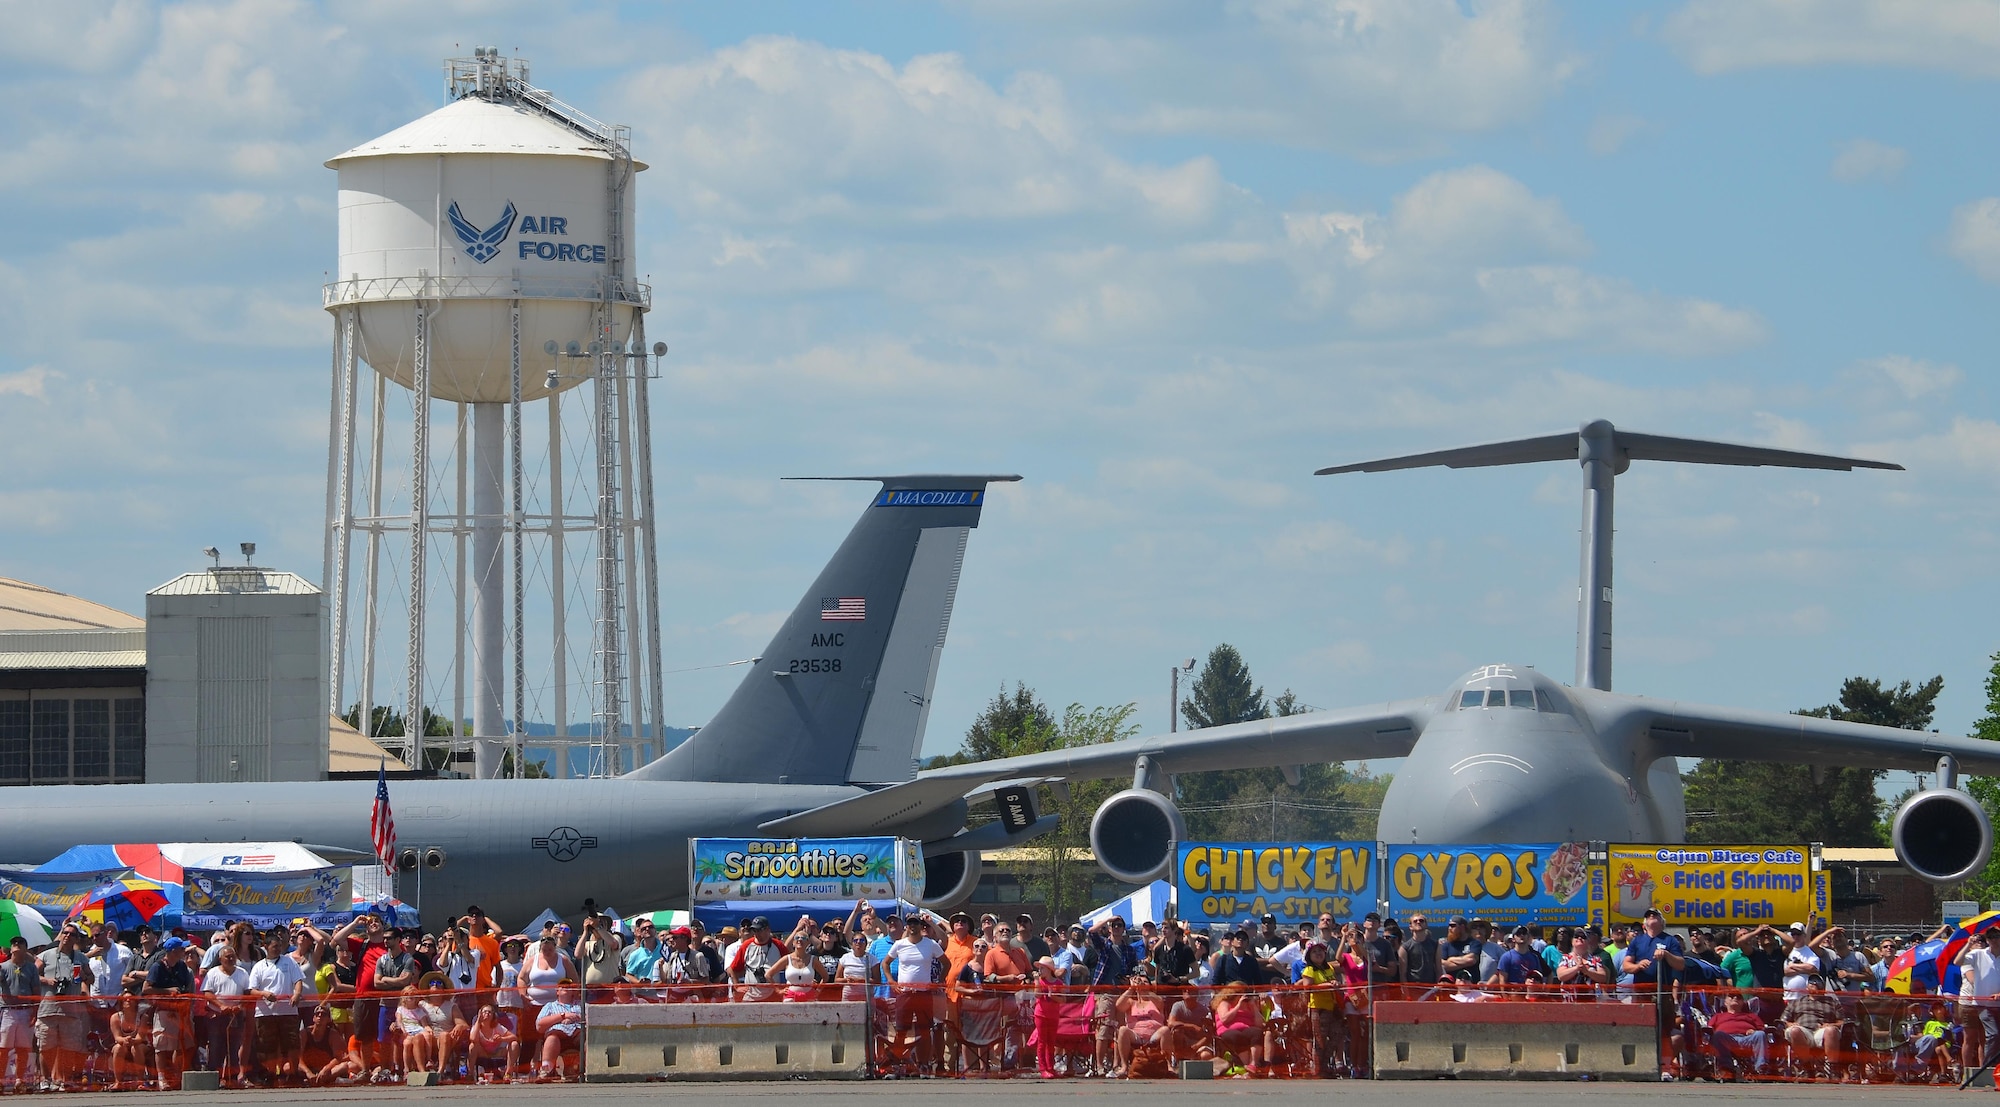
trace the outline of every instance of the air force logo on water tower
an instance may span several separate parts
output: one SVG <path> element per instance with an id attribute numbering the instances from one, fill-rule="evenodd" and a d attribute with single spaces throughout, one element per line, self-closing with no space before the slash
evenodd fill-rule
<path id="1" fill-rule="evenodd" d="M 475 226 L 465 218 L 455 200 L 447 211 L 449 221 L 470 257 L 483 264 L 498 254 L 500 246 L 512 232 L 517 211 L 510 201 L 498 221 L 485 229 Z"/>

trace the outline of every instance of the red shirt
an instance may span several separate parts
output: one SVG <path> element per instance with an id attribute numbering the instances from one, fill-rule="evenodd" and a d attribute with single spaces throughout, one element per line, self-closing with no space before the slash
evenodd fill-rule
<path id="1" fill-rule="evenodd" d="M 1747 1011 L 1733 1012 L 1725 1011 L 1710 1018 L 1710 1028 L 1712 1032 L 1736 1035 L 1753 1033 L 1763 1030 L 1765 1025 L 1762 1019 L 1754 1013 Z"/>

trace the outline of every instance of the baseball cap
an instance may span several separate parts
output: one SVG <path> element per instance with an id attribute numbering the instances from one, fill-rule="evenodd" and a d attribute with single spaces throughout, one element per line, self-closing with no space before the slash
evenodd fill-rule
<path id="1" fill-rule="evenodd" d="M 1276 923 L 1276 915 L 1267 913 L 1262 916 L 1262 921 L 1268 923 Z"/>
<path id="2" fill-rule="evenodd" d="M 1806 925 L 1802 922 L 1792 922 L 1788 928 L 1788 931 L 1794 933 L 1802 933 L 1806 931 Z"/>
<path id="3" fill-rule="evenodd" d="M 1466 924 L 1466 920 L 1463 916 L 1453 915 L 1447 921 L 1448 926 L 1460 925 L 1461 926 Z"/>
<path id="4" fill-rule="evenodd" d="M 188 943 L 179 937 L 170 937 L 161 943 L 162 950 L 181 950 L 187 948 Z"/>
<path id="5" fill-rule="evenodd" d="M 1656 908 L 1648 907 L 1642 914 L 1642 919 L 1649 918 L 1663 918 L 1661 912 Z"/>
<path id="6" fill-rule="evenodd" d="M 1525 925 L 1517 925 L 1510 933 L 1510 937 L 1529 937 L 1529 931 Z"/>
<path id="7" fill-rule="evenodd" d="M 769 928 L 769 919 L 765 916 L 759 915 L 750 919 L 749 923 L 750 929 L 760 930 Z"/>
<path id="8" fill-rule="evenodd" d="M 685 937 L 692 938 L 693 934 L 691 927 L 685 926 L 678 926 L 671 929 L 669 933 L 669 937 Z"/>
<path id="9" fill-rule="evenodd" d="M 1376 912 L 1370 911 L 1362 917 L 1364 922 L 1372 921 L 1378 923 L 1382 921 L 1380 915 Z"/>

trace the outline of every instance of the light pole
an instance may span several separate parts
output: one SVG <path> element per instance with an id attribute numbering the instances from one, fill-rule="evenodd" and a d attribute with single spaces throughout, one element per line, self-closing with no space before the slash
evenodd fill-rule
<path id="1" fill-rule="evenodd" d="M 1179 695 L 1178 688 L 1180 678 L 1183 672 L 1190 672 L 1195 664 L 1195 658 L 1188 658 L 1170 667 L 1171 686 L 1169 719 L 1171 732 L 1177 732 Z"/>

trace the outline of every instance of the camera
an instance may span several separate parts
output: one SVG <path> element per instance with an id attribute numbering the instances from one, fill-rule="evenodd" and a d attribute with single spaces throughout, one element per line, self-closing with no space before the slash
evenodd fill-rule
<path id="1" fill-rule="evenodd" d="M 756 983 L 767 983 L 767 974 L 766 969 L 759 967 L 749 969 L 749 974 Z"/>

